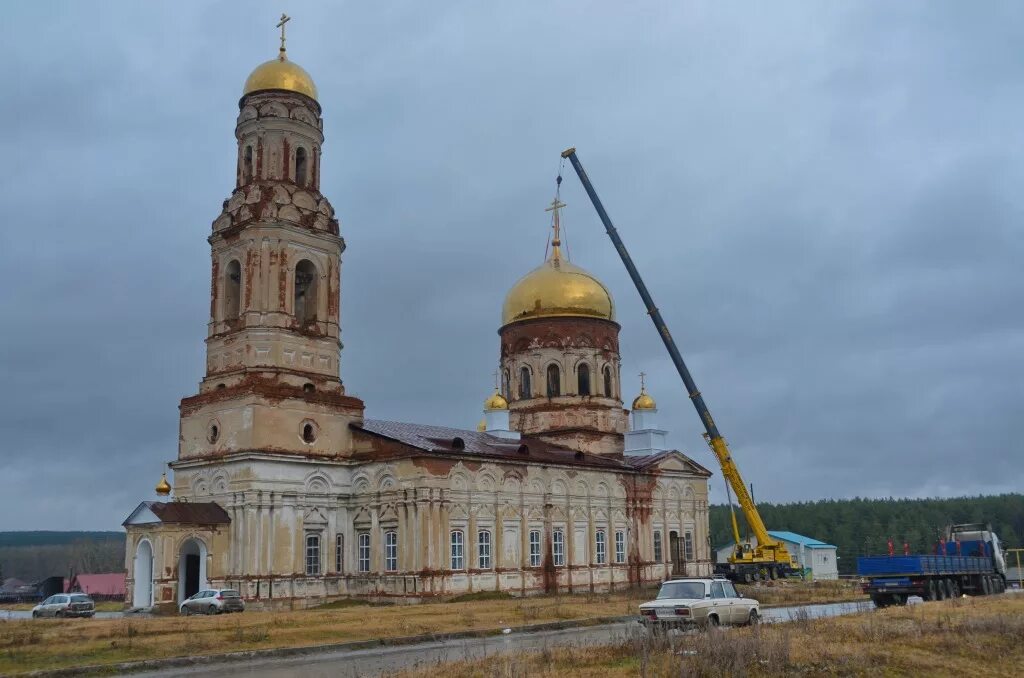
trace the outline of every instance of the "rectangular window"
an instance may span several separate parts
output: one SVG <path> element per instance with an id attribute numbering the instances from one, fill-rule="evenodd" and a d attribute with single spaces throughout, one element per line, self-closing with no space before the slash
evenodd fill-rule
<path id="1" fill-rule="evenodd" d="M 320 574 L 320 535 L 310 534 L 306 538 L 306 576 L 316 576 Z"/>
<path id="2" fill-rule="evenodd" d="M 621 530 L 617 530 L 615 533 L 615 563 L 625 563 L 625 532 Z"/>
<path id="3" fill-rule="evenodd" d="M 491 532 L 488 530 L 480 530 L 478 533 L 478 567 L 481 569 L 489 569 L 491 566 Z"/>
<path id="4" fill-rule="evenodd" d="M 390 572 L 395 572 L 398 568 L 397 549 L 398 545 L 397 538 L 397 532 L 390 530 L 384 533 L 385 551 L 385 571 Z"/>
<path id="5" fill-rule="evenodd" d="M 552 536 L 552 546 L 553 562 L 554 566 L 565 566 L 565 551 L 564 532 L 561 528 L 553 530 Z"/>
<path id="6" fill-rule="evenodd" d="M 605 531 L 602 529 L 596 531 L 596 564 L 606 564 L 606 538 Z"/>
<path id="7" fill-rule="evenodd" d="M 451 557 L 451 570 L 457 570 L 464 569 L 464 533 L 460 530 L 455 530 L 450 533 Z"/>
<path id="8" fill-rule="evenodd" d="M 367 532 L 360 532 L 357 537 L 358 551 L 358 571 L 363 573 L 370 572 L 370 534 Z"/>
<path id="9" fill-rule="evenodd" d="M 338 573 L 342 573 L 344 569 L 343 567 L 344 563 L 344 536 L 340 534 L 336 535 L 335 570 Z"/>
<path id="10" fill-rule="evenodd" d="M 529 562 L 531 567 L 539 567 L 541 564 L 541 533 L 537 530 L 532 530 L 529 534 Z"/>
<path id="11" fill-rule="evenodd" d="M 660 530 L 655 530 L 653 534 L 654 562 L 663 562 L 662 535 Z"/>
<path id="12" fill-rule="evenodd" d="M 691 532 L 687 531 L 684 535 L 684 557 L 686 561 L 693 561 L 693 541 Z"/>

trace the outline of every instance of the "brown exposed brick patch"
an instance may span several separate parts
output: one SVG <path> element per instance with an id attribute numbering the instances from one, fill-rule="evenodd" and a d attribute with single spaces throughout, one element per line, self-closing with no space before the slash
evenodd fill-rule
<path id="1" fill-rule="evenodd" d="M 280 382 L 273 378 L 269 378 L 254 374 L 248 374 L 237 384 L 182 399 L 179 408 L 183 417 L 191 414 L 207 404 L 232 399 L 249 394 L 257 395 L 272 401 L 297 400 L 329 406 L 351 411 L 357 411 L 360 416 L 364 408 L 363 400 L 334 392 L 317 391 L 307 392 L 301 387 Z"/>
<path id="2" fill-rule="evenodd" d="M 660 473 L 656 470 L 649 473 L 632 475 L 618 475 L 617 479 L 623 487 L 626 497 L 626 515 L 631 524 L 632 532 L 637 535 L 644 534 L 650 525 L 653 500 L 653 495 Z M 627 558 L 628 576 L 631 587 L 643 583 L 643 567 L 645 563 L 642 559 L 639 552 L 639 539 L 634 539 L 631 543 Z M 662 550 L 666 545 L 663 540 Z"/>
<path id="3" fill-rule="evenodd" d="M 513 323 L 500 328 L 498 332 L 501 339 L 501 359 L 510 355 L 530 350 L 530 345 L 537 343 L 565 347 L 571 346 L 600 349 L 607 360 L 619 353 L 618 335 L 620 326 L 612 321 L 593 318 L 543 318 Z"/>
<path id="4" fill-rule="evenodd" d="M 218 294 L 217 292 L 218 288 L 219 270 L 219 261 L 217 257 L 212 257 L 211 276 L 210 307 L 210 317 L 212 318 L 216 317 L 216 306 Z"/>
<path id="5" fill-rule="evenodd" d="M 338 286 L 339 277 L 334 258 L 329 258 L 328 263 L 327 283 L 328 293 L 328 321 L 337 321 L 339 314 L 340 294 Z"/>
<path id="6" fill-rule="evenodd" d="M 258 250 L 247 249 L 245 253 L 244 282 L 245 293 L 244 296 L 244 303 L 241 309 L 242 313 L 252 308 L 252 295 L 254 287 L 253 282 L 259 277 L 256 275 L 260 265 L 260 255 Z"/>
<path id="7" fill-rule="evenodd" d="M 278 309 L 283 312 L 288 312 L 287 300 L 288 278 L 288 267 L 289 265 L 287 249 L 282 245 L 279 256 L 278 293 Z"/>
<path id="8" fill-rule="evenodd" d="M 262 136 L 257 138 L 256 155 L 256 167 L 254 180 L 258 180 L 263 178 L 263 159 L 264 155 L 263 148 L 263 139 Z"/>

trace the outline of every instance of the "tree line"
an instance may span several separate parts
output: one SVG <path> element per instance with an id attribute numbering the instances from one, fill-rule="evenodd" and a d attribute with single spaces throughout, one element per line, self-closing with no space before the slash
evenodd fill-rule
<path id="1" fill-rule="evenodd" d="M 963 497 L 943 499 L 876 499 L 822 500 L 784 504 L 758 503 L 758 509 L 768 530 L 786 530 L 817 539 L 837 546 L 840 573 L 855 573 L 857 556 L 888 553 L 888 540 L 893 539 L 897 553 L 902 553 L 905 542 L 913 553 L 932 553 L 946 525 L 953 523 L 990 523 L 1006 548 L 1020 548 L 1024 542 L 1024 494 L 1013 493 L 990 496 Z M 728 505 L 712 505 L 710 509 L 710 525 L 713 548 L 733 542 Z M 746 533 L 747 527 L 741 511 L 737 507 L 736 514 L 742 538 Z"/>
<path id="2" fill-rule="evenodd" d="M 7 532 L 0 534 L 0 581 L 7 578 L 16 578 L 27 583 L 32 583 L 51 576 L 68 576 L 72 574 L 89 573 L 124 572 L 125 546 L 125 534 L 115 532 Z"/>

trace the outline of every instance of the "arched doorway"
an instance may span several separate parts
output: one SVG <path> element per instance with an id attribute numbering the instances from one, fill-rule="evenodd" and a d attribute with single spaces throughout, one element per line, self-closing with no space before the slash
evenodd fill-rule
<path id="1" fill-rule="evenodd" d="M 134 608 L 148 608 L 153 606 L 153 552 L 151 543 L 146 538 L 138 543 L 133 566 L 133 575 L 134 583 L 132 604 Z"/>
<path id="2" fill-rule="evenodd" d="M 179 604 L 202 589 L 208 586 L 206 574 L 206 561 L 207 549 L 203 542 L 194 538 L 189 538 L 182 545 L 179 552 L 179 563 L 178 570 L 179 574 L 178 597 Z"/>

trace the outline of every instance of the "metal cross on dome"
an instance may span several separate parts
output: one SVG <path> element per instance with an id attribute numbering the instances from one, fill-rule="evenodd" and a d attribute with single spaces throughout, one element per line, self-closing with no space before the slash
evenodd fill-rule
<path id="1" fill-rule="evenodd" d="M 646 373 L 642 371 L 639 375 L 641 382 L 641 391 L 642 393 L 645 389 L 645 381 Z"/>
<path id="2" fill-rule="evenodd" d="M 560 239 L 560 222 L 559 217 L 561 208 L 565 208 L 566 204 L 560 201 L 560 199 L 556 196 L 549 207 L 544 210 L 553 213 L 553 224 L 554 236 L 552 242 L 552 246 L 557 248 L 561 244 Z"/>
<path id="3" fill-rule="evenodd" d="M 282 13 L 279 23 L 276 26 L 281 29 L 281 34 L 280 38 L 281 42 L 280 51 L 282 54 L 286 52 L 285 43 L 286 39 L 285 30 L 285 24 L 292 19 L 284 13 Z"/>

